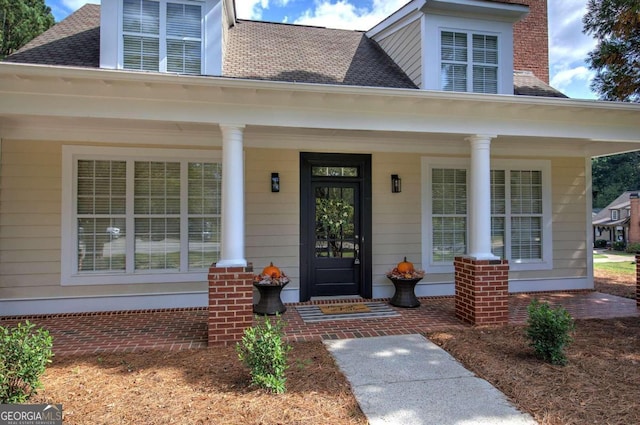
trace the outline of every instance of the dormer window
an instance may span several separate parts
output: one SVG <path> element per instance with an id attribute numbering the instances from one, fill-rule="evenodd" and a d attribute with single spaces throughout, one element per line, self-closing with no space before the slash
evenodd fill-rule
<path id="1" fill-rule="evenodd" d="M 160 0 L 123 0 L 122 27 L 122 65 L 124 69 L 167 72 L 186 74 L 202 74 L 202 5 L 192 1 L 187 2 Z"/>
<path id="2" fill-rule="evenodd" d="M 447 91 L 486 93 L 498 93 L 498 39 L 497 35 L 476 34 L 464 32 L 441 31 L 441 89 Z"/>
<path id="3" fill-rule="evenodd" d="M 611 210 L 611 220 L 619 220 L 619 211 L 620 210 L 615 209 Z"/>

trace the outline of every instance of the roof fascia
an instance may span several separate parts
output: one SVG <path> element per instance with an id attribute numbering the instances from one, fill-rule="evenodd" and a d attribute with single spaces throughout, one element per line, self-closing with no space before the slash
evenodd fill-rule
<path id="1" fill-rule="evenodd" d="M 628 143 L 629 150 L 637 150 L 640 143 L 640 105 L 630 103 L 504 95 L 491 95 L 390 88 L 381 88 L 233 79 L 218 77 L 184 76 L 166 74 L 5 63 L 0 63 L 0 92 L 21 100 L 24 96 L 12 89 L 13 81 L 34 81 L 34 92 L 25 96 L 52 98 L 60 93 L 60 84 L 81 87 L 85 90 L 93 83 L 126 91 L 137 86 L 141 97 L 132 100 L 144 101 L 150 88 L 156 100 L 169 99 L 176 89 L 200 92 L 214 90 L 218 93 L 226 94 L 223 100 L 209 99 L 199 101 L 225 109 L 221 102 L 235 105 L 237 111 L 242 111 L 243 105 L 251 105 L 255 111 L 262 111 L 267 102 L 271 114 L 280 113 L 278 126 L 322 126 L 339 129 L 363 129 L 387 131 L 450 132 L 473 132 L 492 129 L 499 134 L 522 136 L 532 135 L 543 138 L 580 138 L 593 142 L 590 152 L 614 153 L 604 148 L 612 142 Z M 325 121 L 312 120 L 302 108 L 310 108 L 328 117 Z M 10 105 L 0 108 L 0 114 L 16 113 Z M 271 119 L 267 122 L 256 120 L 247 124 L 264 125 L 274 124 L 276 120 Z M 459 122 L 462 116 L 469 120 L 466 129 L 460 128 Z M 295 125 L 291 116 L 296 110 L 302 118 Z M 198 111 L 197 104 L 193 102 L 191 110 Z M 353 111 L 351 118 L 344 116 L 347 111 Z M 379 121 L 379 117 L 384 115 L 390 119 Z M 440 114 L 441 110 L 451 110 L 448 114 Z M 183 102 L 191 102 L 186 96 Z"/>
<path id="2" fill-rule="evenodd" d="M 445 14 L 452 14 L 470 16 L 477 18 L 480 16 L 494 20 L 501 20 L 511 22 L 516 22 L 524 18 L 529 12 L 529 7 L 524 5 L 503 3 L 491 1 L 473 0 L 426 0 L 421 9 L 422 13 Z"/>
<path id="3" fill-rule="evenodd" d="M 425 4 L 426 0 L 413 0 L 408 3 L 366 32 L 365 35 L 370 38 L 374 38 L 382 32 L 385 31 L 419 11 Z"/>

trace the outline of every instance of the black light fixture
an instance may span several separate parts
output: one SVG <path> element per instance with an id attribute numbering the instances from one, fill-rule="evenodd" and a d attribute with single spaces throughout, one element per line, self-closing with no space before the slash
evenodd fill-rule
<path id="1" fill-rule="evenodd" d="M 400 193 L 401 191 L 401 179 L 398 174 L 392 174 L 391 177 L 391 189 L 392 193 Z"/>
<path id="2" fill-rule="evenodd" d="M 280 180 L 279 173 L 271 173 L 271 192 L 279 192 L 280 190 Z"/>

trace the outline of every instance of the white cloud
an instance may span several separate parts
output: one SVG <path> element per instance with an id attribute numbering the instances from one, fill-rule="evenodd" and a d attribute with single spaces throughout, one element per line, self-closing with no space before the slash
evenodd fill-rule
<path id="1" fill-rule="evenodd" d="M 262 19 L 264 9 L 269 9 L 270 5 L 270 0 L 236 0 L 235 3 L 237 16 L 242 19 L 257 20 Z M 285 7 L 291 0 L 274 0 L 273 2 L 276 7 Z"/>
<path id="2" fill-rule="evenodd" d="M 580 94 L 583 98 L 584 93 L 589 93 L 589 85 L 595 73 L 587 68 L 586 61 L 589 52 L 596 46 L 596 40 L 582 32 L 583 26 L 582 20 L 587 11 L 586 0 L 564 0 L 562 1 L 549 1 L 548 6 L 549 30 L 549 52 L 551 85 L 566 93 L 571 97 L 579 96 L 569 91 L 581 86 Z"/>
<path id="3" fill-rule="evenodd" d="M 341 29 L 346 29 L 367 30 L 371 28 L 405 4 L 407 0 L 373 0 L 371 8 L 365 7 L 356 7 L 353 3 L 348 0 L 316 0 L 311 8 L 307 9 L 302 15 L 294 20 L 294 23 L 307 25 L 322 26 Z"/>
<path id="4" fill-rule="evenodd" d="M 74 11 L 78 9 L 82 6 L 87 3 L 98 4 L 100 4 L 100 0 L 62 0 L 62 4 L 71 10 Z"/>

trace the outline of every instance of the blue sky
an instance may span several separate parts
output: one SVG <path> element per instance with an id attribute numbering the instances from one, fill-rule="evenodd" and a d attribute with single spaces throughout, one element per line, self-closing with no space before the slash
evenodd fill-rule
<path id="1" fill-rule="evenodd" d="M 335 28 L 367 30 L 410 0 L 236 0 L 236 9 L 239 18 L 322 26 Z M 582 18 L 586 12 L 586 0 L 548 0 L 549 15 L 550 67 L 551 85 L 561 90 L 570 97 L 580 99 L 592 99 L 596 97 L 589 88 L 593 74 L 588 68 L 584 61 L 588 54 L 595 46 L 595 41 L 582 33 Z M 58 22 L 86 3 L 99 3 L 99 0 L 45 0 L 47 5 L 51 8 Z"/>

